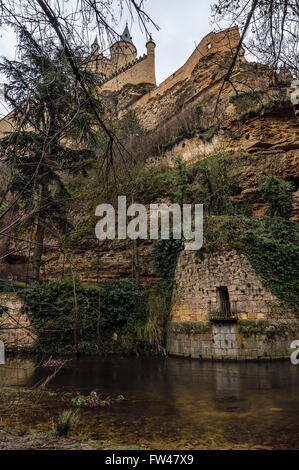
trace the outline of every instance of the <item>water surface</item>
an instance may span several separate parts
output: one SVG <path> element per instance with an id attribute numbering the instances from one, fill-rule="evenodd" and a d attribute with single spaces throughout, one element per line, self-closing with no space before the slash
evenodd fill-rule
<path id="1" fill-rule="evenodd" d="M 155 449 L 250 449 L 254 448 L 299 449 L 299 366 L 293 366 L 288 362 L 254 363 L 237 363 L 203 362 L 172 358 L 164 359 L 83 358 L 74 361 L 71 366 L 63 369 L 48 386 L 49 390 L 67 392 L 77 391 L 85 395 L 94 390 L 101 394 L 114 396 L 122 394 L 126 400 L 106 408 L 80 410 L 80 419 L 75 430 L 96 439 L 105 439 L 128 445 L 142 445 Z M 47 430 L 52 417 L 61 412 L 61 404 L 49 399 L 49 404 L 25 406 L 10 418 L 14 427 L 29 430 Z M 37 366 L 30 360 L 18 362 L 11 360 L 5 366 L 0 366 L 0 384 L 12 387 L 32 386 L 50 372 Z"/>

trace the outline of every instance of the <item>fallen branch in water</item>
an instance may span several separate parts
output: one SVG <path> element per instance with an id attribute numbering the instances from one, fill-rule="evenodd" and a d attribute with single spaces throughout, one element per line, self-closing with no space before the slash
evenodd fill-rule
<path id="1" fill-rule="evenodd" d="M 45 390 L 47 385 L 51 382 L 54 378 L 65 365 L 71 361 L 71 359 L 66 360 L 60 359 L 52 359 L 52 355 L 47 361 L 43 363 L 43 367 L 49 367 L 54 368 L 54 372 L 45 379 L 43 379 L 33 386 L 33 388 L 40 390 Z"/>

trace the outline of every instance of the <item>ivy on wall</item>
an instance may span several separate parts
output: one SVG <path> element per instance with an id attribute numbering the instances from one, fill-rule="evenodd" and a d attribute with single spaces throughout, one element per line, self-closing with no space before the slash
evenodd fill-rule
<path id="1" fill-rule="evenodd" d="M 24 301 L 23 311 L 27 314 L 37 335 L 37 340 L 34 347 L 36 352 L 54 354 L 73 354 L 77 352 L 88 354 L 109 354 L 113 353 L 122 354 L 137 353 L 152 354 L 156 352 L 153 344 L 144 337 L 150 337 L 148 330 L 148 319 L 152 320 L 151 312 L 147 305 L 151 292 L 138 289 L 132 281 L 108 282 L 101 284 L 100 288 L 83 286 L 78 280 L 74 284 L 72 280 L 64 280 L 36 284 L 32 287 L 21 291 L 19 295 Z"/>
<path id="2" fill-rule="evenodd" d="M 160 283 L 166 299 L 166 303 L 169 309 L 173 290 L 174 282 L 174 275 L 176 267 L 179 254 L 182 249 L 182 241 L 173 239 L 165 240 L 160 239 L 154 244 L 153 249 L 154 266 L 161 277 Z"/>
<path id="3" fill-rule="evenodd" d="M 265 337 L 269 340 L 278 338 L 285 339 L 290 335 L 296 333 L 298 326 L 293 321 L 284 323 L 275 321 L 271 322 L 265 321 L 253 322 L 247 320 L 243 321 L 239 321 L 238 326 L 238 332 L 243 335 L 244 338 L 256 337 L 259 340 L 263 340 Z"/>
<path id="4" fill-rule="evenodd" d="M 205 221 L 204 242 L 202 249 L 197 253 L 198 259 L 203 259 L 207 254 L 230 250 L 234 250 L 245 255 L 270 291 L 280 300 L 284 311 L 290 310 L 299 316 L 299 289 L 298 285 L 299 271 L 299 232 L 297 223 L 281 218 L 270 218 L 256 219 L 239 216 L 221 216 L 217 217 L 210 217 Z"/>
<path id="5" fill-rule="evenodd" d="M 277 219 L 264 219 L 256 229 L 245 232 L 243 242 L 243 251 L 251 263 L 256 272 L 260 275 L 273 294 L 276 295 L 286 309 L 294 312 L 299 316 L 299 290 L 298 286 L 299 270 L 299 265 L 298 224 L 279 218 Z"/>

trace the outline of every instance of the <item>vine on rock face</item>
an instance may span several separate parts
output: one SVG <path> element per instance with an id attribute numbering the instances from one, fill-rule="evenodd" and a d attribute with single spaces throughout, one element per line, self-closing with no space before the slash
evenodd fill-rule
<path id="1" fill-rule="evenodd" d="M 154 244 L 153 249 L 154 265 L 161 278 L 160 284 L 165 296 L 167 307 L 169 310 L 171 301 L 174 284 L 174 275 L 176 267 L 179 254 L 182 249 L 182 241 L 173 239 L 165 240 L 160 239 Z"/>

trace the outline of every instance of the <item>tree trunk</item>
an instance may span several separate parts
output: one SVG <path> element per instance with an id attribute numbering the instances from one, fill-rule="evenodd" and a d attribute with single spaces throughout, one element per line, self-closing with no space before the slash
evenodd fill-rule
<path id="1" fill-rule="evenodd" d="M 138 249 L 137 240 L 132 240 L 132 277 L 138 287 L 140 284 L 140 269 L 139 262 Z"/>
<path id="2" fill-rule="evenodd" d="M 33 260 L 33 275 L 34 281 L 39 282 L 40 278 L 40 271 L 42 259 L 45 228 L 46 216 L 45 212 L 48 200 L 49 190 L 47 181 L 42 182 L 41 194 L 40 205 L 38 213 L 37 224 L 37 229 L 36 234 L 34 251 Z"/>
<path id="3" fill-rule="evenodd" d="M 0 263 L 6 264 L 7 260 L 6 256 L 9 252 L 9 249 L 11 244 L 11 240 L 9 236 L 15 227 L 14 227 L 6 231 L 4 235 L 0 235 L 0 259 L 1 257 Z M 13 222 L 16 217 L 17 209 L 17 205 L 15 205 L 3 218 L 0 223 L 0 228 L 3 229 L 8 226 Z M 6 203 L 10 206 L 13 202 L 15 197 L 13 193 L 9 191 L 6 198 Z"/>

